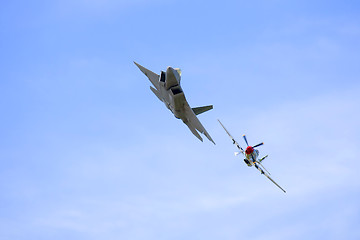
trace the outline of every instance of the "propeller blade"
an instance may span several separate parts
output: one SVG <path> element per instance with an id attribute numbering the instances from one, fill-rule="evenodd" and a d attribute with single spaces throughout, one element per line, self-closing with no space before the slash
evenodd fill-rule
<path id="1" fill-rule="evenodd" d="M 261 162 L 266 158 L 269 156 L 267 155 L 263 157 L 258 161 Z"/>
<path id="2" fill-rule="evenodd" d="M 254 146 L 252 147 L 255 148 L 264 144 L 263 142 L 258 144 Z"/>
<path id="3" fill-rule="evenodd" d="M 247 139 L 245 135 L 243 135 L 243 137 L 247 145 L 248 147 L 249 145 Z"/>

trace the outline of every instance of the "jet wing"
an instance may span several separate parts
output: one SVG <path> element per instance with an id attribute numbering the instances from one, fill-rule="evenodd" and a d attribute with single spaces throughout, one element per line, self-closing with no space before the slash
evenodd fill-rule
<path id="1" fill-rule="evenodd" d="M 158 84 L 159 78 L 160 76 L 157 74 L 147 69 L 134 61 L 135 65 L 145 74 L 157 90 L 159 90 L 159 82 Z"/>
<path id="2" fill-rule="evenodd" d="M 229 136 L 232 140 L 233 141 L 233 145 L 234 143 L 238 149 L 239 149 L 242 154 L 244 154 L 244 151 L 241 147 L 237 142 L 227 130 L 224 126 L 220 121 L 218 118 L 218 120 L 219 122 Z"/>
<path id="3" fill-rule="evenodd" d="M 273 180 L 266 172 L 264 172 L 255 162 L 254 165 L 261 173 L 262 174 L 264 175 L 271 181 L 279 188 L 285 193 L 287 192 Z"/>
<path id="4" fill-rule="evenodd" d="M 198 134 L 197 136 L 194 132 L 195 129 L 206 136 L 209 140 L 215 144 L 215 143 L 211 137 L 198 119 L 193 111 L 187 103 L 186 102 L 184 106 L 187 120 L 186 125 L 188 126 L 195 136 L 196 136 L 202 141 L 201 136 L 200 139 Z"/>

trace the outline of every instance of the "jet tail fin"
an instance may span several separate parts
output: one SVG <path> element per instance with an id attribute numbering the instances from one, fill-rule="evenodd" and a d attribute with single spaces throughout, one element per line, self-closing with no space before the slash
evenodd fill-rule
<path id="1" fill-rule="evenodd" d="M 210 110 L 213 109 L 213 105 L 209 105 L 207 106 L 198 107 L 192 108 L 192 109 L 196 116 L 197 115 L 198 115 L 205 112 Z"/>

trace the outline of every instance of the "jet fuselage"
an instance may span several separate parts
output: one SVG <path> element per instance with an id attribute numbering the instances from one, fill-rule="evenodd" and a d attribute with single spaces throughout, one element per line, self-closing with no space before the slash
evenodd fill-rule
<path id="1" fill-rule="evenodd" d="M 169 110 L 173 113 L 176 118 L 186 121 L 185 115 L 184 110 L 185 112 L 184 104 L 186 103 L 186 99 L 183 91 L 180 85 L 181 77 L 178 71 L 171 67 L 168 67 L 166 72 L 161 72 L 159 81 L 159 85 L 160 89 L 159 90 L 161 99 Z"/>

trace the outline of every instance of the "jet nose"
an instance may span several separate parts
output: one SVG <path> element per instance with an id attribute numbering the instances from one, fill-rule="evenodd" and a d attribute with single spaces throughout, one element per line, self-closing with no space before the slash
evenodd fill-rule
<path id="1" fill-rule="evenodd" d="M 173 68 L 172 67 L 168 67 L 166 71 L 166 79 L 173 79 L 174 83 L 176 80 L 176 84 L 179 84 L 180 80 L 180 76 L 178 72 L 179 71 L 177 71 Z"/>
<path id="2" fill-rule="evenodd" d="M 171 67 L 169 66 L 166 71 L 166 74 L 170 76 L 173 75 L 174 75 L 174 71 L 176 71 Z"/>

